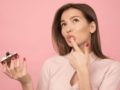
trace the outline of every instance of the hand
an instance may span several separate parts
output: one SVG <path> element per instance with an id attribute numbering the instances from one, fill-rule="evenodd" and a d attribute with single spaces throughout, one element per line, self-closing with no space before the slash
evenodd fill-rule
<path id="1" fill-rule="evenodd" d="M 20 58 L 18 55 L 15 59 L 15 57 L 12 58 L 9 67 L 6 60 L 2 65 L 3 69 L 3 71 L 7 76 L 11 78 L 19 81 L 23 84 L 23 83 L 26 84 L 24 83 L 29 83 L 31 80 L 29 74 L 28 76 L 27 68 L 26 59 L 24 58 L 25 59 L 20 59 Z"/>
<path id="2" fill-rule="evenodd" d="M 88 48 L 89 44 L 87 43 L 85 44 L 83 50 L 84 50 L 84 54 L 83 52 L 79 47 L 73 38 L 71 38 L 71 44 L 73 45 L 73 49 L 75 50 L 72 50 L 68 58 L 69 58 L 69 61 L 73 68 L 77 71 L 79 71 L 77 70 L 81 71 L 87 68 L 87 67 L 89 63 L 89 46 Z"/>

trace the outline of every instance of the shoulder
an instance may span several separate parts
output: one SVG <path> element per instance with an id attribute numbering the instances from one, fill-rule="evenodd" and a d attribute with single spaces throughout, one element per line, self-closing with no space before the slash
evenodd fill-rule
<path id="1" fill-rule="evenodd" d="M 54 64 L 58 65 L 63 64 L 67 61 L 65 57 L 64 59 L 64 56 L 56 55 L 51 57 L 50 57 L 44 61 L 43 65 L 56 65 Z"/>
<path id="2" fill-rule="evenodd" d="M 102 60 L 97 62 L 100 64 L 95 67 L 100 66 L 98 75 L 100 75 L 99 77 L 100 81 L 100 90 L 107 90 L 105 89 L 112 90 L 120 90 L 118 89 L 120 85 L 120 77 L 119 79 L 120 75 L 120 62 L 116 60 L 110 59 L 102 59 Z M 100 77 L 101 76 L 101 79 Z"/>
<path id="3" fill-rule="evenodd" d="M 117 78 L 117 80 L 120 75 L 120 62 L 116 60 L 112 59 L 101 59 L 96 61 L 92 64 L 91 65 L 91 69 L 90 67 L 91 71 L 91 72 L 93 76 L 93 78 L 95 78 L 95 80 L 99 75 L 99 80 L 101 77 L 101 81 L 103 78 L 106 79 L 110 77 L 115 79 L 114 80 Z M 96 76 L 96 78 L 94 77 Z"/>
<path id="4" fill-rule="evenodd" d="M 50 57 L 44 61 L 43 65 L 42 66 L 43 71 L 44 70 L 48 70 L 53 72 L 54 71 L 55 71 L 64 66 L 68 63 L 68 61 L 64 56 L 56 55 L 51 57 Z"/>
<path id="5" fill-rule="evenodd" d="M 105 59 L 106 64 L 110 65 L 109 66 L 109 70 L 114 71 L 119 71 L 118 73 L 120 73 L 120 66 L 120 62 L 116 60 L 112 59 Z"/>
<path id="6" fill-rule="evenodd" d="M 105 64 L 106 66 L 106 64 L 110 66 L 120 66 L 120 61 L 119 61 L 112 59 L 106 58 L 108 59 L 102 59 L 98 61 L 102 64 Z"/>
<path id="7" fill-rule="evenodd" d="M 119 61 L 112 59 L 100 59 L 102 60 L 98 60 L 96 63 L 96 66 L 98 66 L 102 68 L 107 70 L 108 71 L 119 71 L 120 74 L 120 61 Z"/>

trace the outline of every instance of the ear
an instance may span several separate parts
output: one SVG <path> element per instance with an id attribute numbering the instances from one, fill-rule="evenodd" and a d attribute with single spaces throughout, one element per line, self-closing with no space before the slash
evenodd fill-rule
<path id="1" fill-rule="evenodd" d="M 94 21 L 93 20 L 90 24 L 90 33 L 94 33 L 96 30 L 96 25 Z"/>

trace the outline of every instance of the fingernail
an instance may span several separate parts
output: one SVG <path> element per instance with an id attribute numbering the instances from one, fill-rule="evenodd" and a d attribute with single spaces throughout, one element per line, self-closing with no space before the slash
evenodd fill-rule
<path id="1" fill-rule="evenodd" d="M 3 62 L 2 60 L 1 64 L 5 64 L 4 60 Z"/>
<path id="2" fill-rule="evenodd" d="M 87 43 L 86 46 L 87 47 L 90 45 Z"/>
<path id="3" fill-rule="evenodd" d="M 17 53 L 16 58 L 19 58 L 19 55 Z"/>
<path id="4" fill-rule="evenodd" d="M 10 54 L 10 52 L 6 52 L 6 56 L 9 56 Z"/>
<path id="5" fill-rule="evenodd" d="M 24 56 L 23 60 L 26 61 L 26 58 Z"/>

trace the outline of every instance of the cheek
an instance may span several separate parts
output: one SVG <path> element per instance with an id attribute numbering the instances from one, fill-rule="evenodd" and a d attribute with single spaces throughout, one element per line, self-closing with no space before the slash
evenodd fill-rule
<path id="1" fill-rule="evenodd" d="M 80 26 L 80 24 L 76 26 L 76 30 L 75 33 L 79 35 L 77 36 L 81 36 L 82 37 L 88 35 L 90 33 L 89 30 L 90 32 L 88 24 L 83 24 L 85 23 L 81 24 Z"/>
<path id="2" fill-rule="evenodd" d="M 90 36 L 90 33 L 88 29 L 84 29 L 82 30 L 78 30 L 76 33 L 77 42 L 79 43 L 83 43 L 83 42 L 87 41 Z"/>

